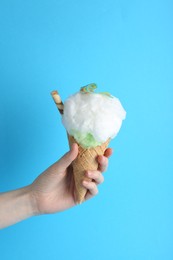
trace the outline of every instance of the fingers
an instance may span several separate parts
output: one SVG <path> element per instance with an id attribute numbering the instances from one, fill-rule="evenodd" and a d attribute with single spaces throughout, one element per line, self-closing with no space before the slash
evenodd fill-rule
<path id="1" fill-rule="evenodd" d="M 104 179 L 104 178 L 100 171 L 87 171 L 86 173 L 86 177 L 87 177 L 93 180 L 96 184 L 100 184 L 103 183 Z"/>
<path id="2" fill-rule="evenodd" d="M 71 164 L 73 160 L 75 160 L 78 154 L 78 145 L 75 143 L 73 143 L 73 144 L 69 152 L 68 152 L 60 159 L 58 163 L 60 165 L 58 165 L 60 169 L 64 170 Z"/>
<path id="3" fill-rule="evenodd" d="M 100 171 L 87 171 L 85 175 L 87 177 L 91 179 L 92 179 L 92 181 L 88 181 L 84 180 L 82 183 L 83 187 L 85 187 L 88 191 L 86 196 L 86 200 L 98 194 L 98 189 L 97 185 L 103 183 L 104 179 L 104 178 Z"/>
<path id="4" fill-rule="evenodd" d="M 102 173 L 106 171 L 108 166 L 108 158 L 104 156 L 98 156 L 98 164 L 99 162 L 98 170 L 102 172 Z"/>
<path id="5" fill-rule="evenodd" d="M 103 172 L 107 170 L 108 164 L 108 158 L 112 155 L 113 151 L 111 148 L 107 148 L 103 156 L 98 156 L 98 158 L 97 158 L 99 166 L 97 171 L 87 171 L 85 175 L 88 178 L 92 180 L 93 181 L 89 181 L 85 180 L 82 182 L 83 187 L 85 187 L 88 191 L 85 198 L 87 200 L 98 194 L 98 189 L 97 185 L 98 185 L 104 182 L 104 177 L 102 174 Z"/>
<path id="6" fill-rule="evenodd" d="M 88 198 L 88 195 L 90 195 L 90 197 L 94 196 L 98 194 L 98 189 L 96 183 L 87 181 L 83 181 L 82 183 L 84 187 L 88 190 L 88 193 L 86 199 Z"/>
<path id="7" fill-rule="evenodd" d="M 102 173 L 106 171 L 108 167 L 108 158 L 112 155 L 113 151 L 111 148 L 110 148 L 106 149 L 106 150 L 103 156 L 102 155 L 98 156 L 97 161 L 98 159 L 99 167 L 98 165 L 98 170 L 102 172 Z"/>

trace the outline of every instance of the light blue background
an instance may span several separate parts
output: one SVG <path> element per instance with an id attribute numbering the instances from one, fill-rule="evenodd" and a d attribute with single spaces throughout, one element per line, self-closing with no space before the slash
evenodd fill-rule
<path id="1" fill-rule="evenodd" d="M 0 190 L 4 191 L 19 188 L 32 182 L 40 173 L 64 154 L 68 149 L 66 134 L 55 106 L 50 95 L 51 90 L 58 89 L 63 100 L 78 90 L 82 86 L 92 82 L 97 82 L 100 91 L 108 91 L 119 98 L 127 111 L 127 117 L 117 138 L 112 141 L 110 145 L 114 150 L 104 184 L 99 187 L 100 192 L 98 196 L 84 204 L 59 214 L 34 217 L 0 231 L 0 256 L 2 260 L 37 259 L 48 260 L 62 259 L 105 260 L 166 260 L 173 259 L 173 147 L 173 15 L 173 2 L 169 0 L 144 0 L 140 1 L 116 0 L 72 0 L 36 0 L 24 1 L 0 0 L 0 7 L 0 161 Z"/>

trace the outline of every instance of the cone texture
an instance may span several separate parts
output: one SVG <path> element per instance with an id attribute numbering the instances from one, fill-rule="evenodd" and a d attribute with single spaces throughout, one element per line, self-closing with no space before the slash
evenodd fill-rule
<path id="1" fill-rule="evenodd" d="M 97 160 L 96 161 L 98 155 L 103 155 L 105 151 L 108 146 L 110 140 L 109 138 L 106 142 L 99 146 L 94 147 L 92 148 L 86 149 L 82 147 L 78 144 L 79 148 L 79 152 L 77 158 L 73 161 L 72 165 L 73 167 L 73 171 L 75 183 L 75 195 L 77 202 L 78 203 L 82 203 L 84 200 L 87 190 L 82 186 L 82 181 L 85 180 L 83 179 L 92 181 L 92 180 L 86 177 L 84 177 L 86 171 L 89 170 L 96 170 L 98 169 L 98 165 Z M 75 139 L 71 136 L 68 136 L 70 148 L 74 142 L 77 143 Z"/>

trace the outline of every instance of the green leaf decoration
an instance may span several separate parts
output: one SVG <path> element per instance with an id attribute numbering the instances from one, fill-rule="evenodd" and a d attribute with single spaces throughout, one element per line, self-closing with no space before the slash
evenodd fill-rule
<path id="1" fill-rule="evenodd" d="M 96 90 L 97 86 L 95 83 L 90 83 L 92 84 L 89 84 L 85 86 L 80 89 L 80 92 L 83 93 L 88 94 L 86 93 L 98 94 L 93 92 Z M 100 92 L 98 93 L 106 96 L 107 96 L 111 98 L 113 98 L 113 96 L 108 92 Z"/>
<path id="2" fill-rule="evenodd" d="M 87 85 L 83 87 L 82 87 L 80 91 L 82 92 L 89 93 L 93 93 L 97 87 L 98 86 L 94 83 L 92 83 Z"/>

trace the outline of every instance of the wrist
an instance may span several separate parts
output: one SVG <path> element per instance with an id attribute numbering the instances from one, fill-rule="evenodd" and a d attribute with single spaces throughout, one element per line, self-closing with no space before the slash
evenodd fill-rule
<path id="1" fill-rule="evenodd" d="M 36 208 L 34 205 L 34 199 L 32 199 L 32 198 L 29 186 L 24 187 L 19 189 L 6 192 L 0 195 L 0 213 L 1 211 L 0 218 L 0 228 L 3 228 L 16 223 L 25 219 L 33 216 L 37 214 Z"/>
<path id="2" fill-rule="evenodd" d="M 25 187 L 25 190 L 28 204 L 28 208 L 31 215 L 32 216 L 36 216 L 40 214 L 38 208 L 37 201 L 33 192 L 31 188 L 31 185 L 29 185 Z"/>
<path id="3" fill-rule="evenodd" d="M 18 202 L 20 202 L 21 207 L 21 211 L 25 212 L 26 218 L 31 217 L 37 215 L 37 212 L 35 203 L 34 196 L 32 196 L 32 193 L 29 185 L 24 187 L 23 187 L 16 191 L 17 193 L 16 192 L 16 197 L 18 197 Z"/>

